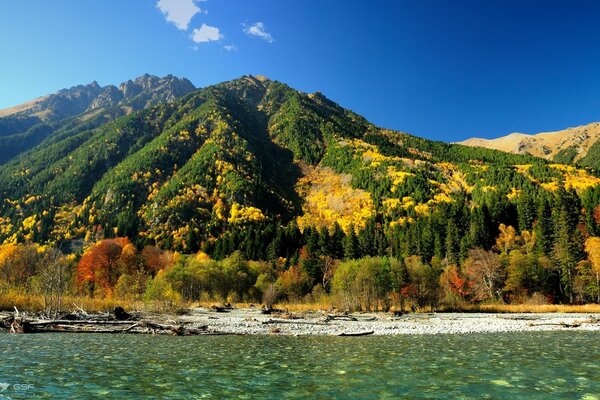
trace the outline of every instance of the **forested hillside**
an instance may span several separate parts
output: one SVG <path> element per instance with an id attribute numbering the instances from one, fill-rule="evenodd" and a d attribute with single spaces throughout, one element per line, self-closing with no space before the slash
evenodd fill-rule
<path id="1" fill-rule="evenodd" d="M 44 138 L 39 145 L 0 166 L 0 242 L 5 252 L 24 253 L 28 242 L 57 248 L 82 254 L 75 277 L 93 295 L 95 286 L 110 296 L 122 276 L 140 297 L 160 282 L 187 299 L 197 299 L 202 292 L 226 294 L 233 289 L 240 297 L 260 298 L 272 282 L 282 296 L 297 299 L 319 287 L 325 292 L 357 293 L 370 284 L 370 296 L 383 303 L 392 293 L 420 304 L 465 301 L 524 301 L 532 297 L 551 302 L 594 302 L 600 294 L 600 239 L 600 179 L 589 171 L 530 156 L 436 142 L 377 127 L 360 116 L 335 104 L 320 93 L 307 94 L 263 77 L 244 76 L 121 116 L 103 111 L 87 120 L 72 120 Z M 215 289 L 218 280 L 198 282 L 221 264 L 225 272 L 244 274 L 247 286 Z M 252 272 L 240 260 L 262 260 Z"/>

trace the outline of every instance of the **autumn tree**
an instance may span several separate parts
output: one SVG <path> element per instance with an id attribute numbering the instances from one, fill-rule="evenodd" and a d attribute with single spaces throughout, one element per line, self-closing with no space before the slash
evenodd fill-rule
<path id="1" fill-rule="evenodd" d="M 457 265 L 452 264 L 447 266 L 446 266 L 440 276 L 440 284 L 443 294 L 445 303 L 455 306 L 459 306 L 464 300 L 469 300 L 472 293 L 472 288 L 468 279 L 466 278 Z"/>
<path id="2" fill-rule="evenodd" d="M 414 302 L 421 308 L 429 304 L 433 308 L 437 305 L 439 289 L 439 273 L 431 265 L 424 263 L 420 257 L 416 256 L 411 256 L 404 260 L 408 276 L 408 286 L 405 291 Z"/>
<path id="3" fill-rule="evenodd" d="M 469 255 L 464 264 L 465 273 L 470 285 L 473 289 L 474 298 L 479 301 L 492 300 L 497 300 L 501 298 L 502 289 L 504 285 L 504 279 L 505 275 L 503 267 L 499 260 L 499 258 L 495 253 L 481 249 L 473 249 L 469 251 Z"/>
<path id="4" fill-rule="evenodd" d="M 6 287 L 27 287 L 29 279 L 34 275 L 36 266 L 40 257 L 37 245 L 27 244 L 5 244 L 0 246 L 0 283 Z"/>
<path id="5" fill-rule="evenodd" d="M 98 289 L 102 289 L 107 296 L 111 296 L 114 288 L 121 274 L 128 272 L 135 248 L 127 238 L 115 238 L 100 241 L 93 245 L 85 251 L 77 267 L 77 280 L 81 288 L 87 290 L 91 297 Z"/>
<path id="6" fill-rule="evenodd" d="M 591 236 L 586 240 L 585 245 L 585 250 L 588 255 L 588 258 L 590 262 L 593 275 L 595 275 L 596 291 L 596 302 L 600 304 L 600 237 Z"/>
<path id="7" fill-rule="evenodd" d="M 304 293 L 308 291 L 310 287 L 310 278 L 306 272 L 299 266 L 292 266 L 280 275 L 275 284 L 275 288 L 290 301 L 299 301 Z"/>

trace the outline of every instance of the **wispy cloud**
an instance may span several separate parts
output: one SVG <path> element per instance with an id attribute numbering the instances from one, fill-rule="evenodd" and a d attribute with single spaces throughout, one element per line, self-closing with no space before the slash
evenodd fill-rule
<path id="1" fill-rule="evenodd" d="M 236 51 L 238 50 L 236 46 L 232 44 L 227 45 L 223 46 L 224 49 L 229 52 Z"/>
<path id="2" fill-rule="evenodd" d="M 179 30 L 187 30 L 191 19 L 198 13 L 202 11 L 196 4 L 195 0 L 158 0 L 156 7 L 164 14 L 167 21 L 173 23 Z"/>
<path id="3" fill-rule="evenodd" d="M 199 43 L 222 40 L 223 36 L 220 31 L 219 28 L 203 24 L 198 29 L 194 29 L 192 33 L 192 40 L 197 43 Z"/>
<path id="4" fill-rule="evenodd" d="M 258 37 L 268 42 L 268 43 L 272 43 L 274 40 L 271 34 L 267 32 L 263 22 L 257 22 L 251 25 L 243 24 L 243 30 L 247 35 L 254 36 Z"/>

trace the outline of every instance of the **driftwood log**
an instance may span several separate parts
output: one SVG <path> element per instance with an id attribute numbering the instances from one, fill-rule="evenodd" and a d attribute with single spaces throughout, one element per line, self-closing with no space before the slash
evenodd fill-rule
<path id="1" fill-rule="evenodd" d="M 161 323 L 151 320 L 141 319 L 138 314 L 128 313 L 122 309 L 113 313 L 90 314 L 83 312 L 77 312 L 65 314 L 56 319 L 46 319 L 38 315 L 18 313 L 17 309 L 14 313 L 0 315 L 0 330 L 6 330 L 11 333 L 42 333 L 61 332 L 84 333 L 117 333 L 140 334 L 165 334 L 181 336 L 198 335 L 219 335 L 226 334 L 210 328 L 206 325 L 193 327 L 186 323 L 179 324 L 174 321 L 167 321 L 170 323 Z"/>
<path id="2" fill-rule="evenodd" d="M 357 321 L 357 318 L 346 314 L 328 314 L 325 319 L 325 322 L 333 321 L 337 320 L 344 321 Z"/>
<path id="3" fill-rule="evenodd" d="M 374 331 L 367 331 L 365 332 L 347 333 L 342 333 L 337 336 L 348 337 L 367 336 L 374 334 Z"/>

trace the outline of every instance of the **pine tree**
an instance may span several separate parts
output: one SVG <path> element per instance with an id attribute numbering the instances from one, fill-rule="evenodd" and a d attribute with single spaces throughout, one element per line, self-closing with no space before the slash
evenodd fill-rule
<path id="1" fill-rule="evenodd" d="M 535 209 L 533 200 L 528 190 L 523 190 L 519 196 L 517 200 L 518 226 L 521 232 L 525 230 L 531 231 L 532 227 L 535 217 Z"/>
<path id="2" fill-rule="evenodd" d="M 354 225 L 350 225 L 348 234 L 345 236 L 343 244 L 344 254 L 345 259 L 357 259 L 359 256 L 359 245 L 355 230 Z"/>
<path id="3" fill-rule="evenodd" d="M 344 232 L 337 222 L 334 225 L 333 232 L 330 238 L 331 249 L 330 250 L 330 254 L 333 258 L 338 259 L 342 259 L 344 256 L 344 250 L 343 243 L 345 236 Z"/>
<path id="4" fill-rule="evenodd" d="M 469 247 L 481 248 L 488 249 L 491 245 L 493 237 L 491 230 L 492 229 L 490 215 L 486 205 L 482 205 L 481 207 L 477 207 L 473 209 L 470 222 L 469 235 Z"/>
<path id="5" fill-rule="evenodd" d="M 580 231 L 576 228 L 572 230 L 570 226 L 569 216 L 567 210 L 562 210 L 557 217 L 556 238 L 553 248 L 552 257 L 558 271 L 560 271 L 561 293 L 572 304 L 574 297 L 573 286 L 577 264 L 583 257 L 582 247 L 583 241 Z"/>
<path id="6" fill-rule="evenodd" d="M 451 220 L 449 220 L 447 225 L 445 245 L 446 249 L 446 258 L 450 264 L 457 264 L 459 260 L 460 254 L 460 244 L 461 240 L 458 228 L 455 223 Z"/>
<path id="7" fill-rule="evenodd" d="M 373 256 L 375 253 L 375 221 L 372 219 L 367 222 L 367 223 L 364 229 L 359 232 L 358 236 L 358 240 L 360 252 L 361 256 Z"/>
<path id="8" fill-rule="evenodd" d="M 324 226 L 319 230 L 318 237 L 318 245 L 319 249 L 316 255 L 320 256 L 323 255 L 331 255 L 332 247 L 329 233 L 328 228 Z"/>
<path id="9" fill-rule="evenodd" d="M 554 238 L 554 233 L 552 215 L 550 204 L 546 196 L 542 196 L 538 202 L 537 213 L 537 219 L 535 223 L 536 245 L 538 251 L 545 255 L 550 255 L 552 251 Z"/>

